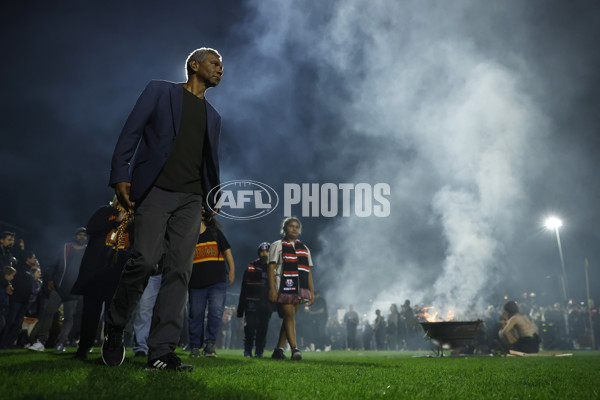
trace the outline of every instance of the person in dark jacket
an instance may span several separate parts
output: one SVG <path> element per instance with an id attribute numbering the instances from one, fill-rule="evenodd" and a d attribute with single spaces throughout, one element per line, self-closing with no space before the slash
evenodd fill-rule
<path id="1" fill-rule="evenodd" d="M 102 311 L 102 304 L 108 309 L 118 284 L 123 267 L 130 256 L 130 252 L 133 227 L 133 213 L 124 209 L 119 203 L 115 195 L 109 205 L 99 208 L 92 216 L 87 225 L 88 243 L 82 260 L 77 279 L 71 290 L 72 295 L 83 295 L 83 307 L 81 320 L 80 339 L 75 358 L 85 360 L 94 343 Z"/>
<path id="2" fill-rule="evenodd" d="M 39 351 L 44 351 L 46 342 L 54 319 L 54 315 L 62 303 L 64 318 L 57 344 L 57 351 L 65 351 L 66 342 L 73 326 L 75 313 L 81 296 L 71 294 L 71 290 L 77 278 L 87 242 L 86 228 L 82 227 L 76 229 L 74 237 L 72 241 L 62 246 L 57 262 L 44 271 L 44 279 L 49 296 L 39 323 L 40 327 L 36 342 L 29 347 L 30 350 Z"/>
<path id="3" fill-rule="evenodd" d="M 243 275 L 241 290 L 237 312 L 237 317 L 245 317 L 244 334 L 244 357 L 252 357 L 252 349 L 255 345 L 255 357 L 262 358 L 266 342 L 266 337 L 270 318 L 272 310 L 268 297 L 269 288 L 268 283 L 268 268 L 269 242 L 263 242 L 258 247 L 258 258 L 249 264 Z"/>
<path id="4" fill-rule="evenodd" d="M 154 80 L 147 85 L 130 114 L 119 137 L 113 154 L 109 184 L 114 188 L 121 204 L 127 209 L 134 209 L 136 222 L 135 243 L 106 316 L 105 340 L 102 347 L 102 359 L 107 366 L 119 366 L 125 358 L 124 329 L 134 312 L 150 275 L 162 256 L 165 237 L 168 242 L 159 294 L 157 298 L 147 342 L 149 348 L 147 368 L 192 371 L 194 366 L 182 362 L 175 352 L 182 330 L 186 300 L 186 288 L 191 276 L 196 237 L 200 228 L 203 203 L 214 210 L 218 201 L 219 171 L 218 151 L 222 118 L 205 98 L 206 90 L 219 85 L 223 72 L 222 58 L 218 51 L 204 47 L 191 52 L 185 64 L 188 75 L 187 82 L 177 83 Z"/>
<path id="5" fill-rule="evenodd" d="M 2 270 L 3 274 L 0 278 L 0 338 L 5 327 L 9 309 L 9 297 L 13 294 L 14 288 L 12 285 L 12 281 L 15 277 L 16 271 L 12 266 L 4 266 Z"/>
<path id="6" fill-rule="evenodd" d="M 17 264 L 15 277 L 12 282 L 13 292 L 9 299 L 9 311 L 6 320 L 6 325 L 2 333 L 0 340 L 0 348 L 12 348 L 18 336 L 22 326 L 23 320 L 28 308 L 31 297 L 33 293 L 34 281 L 32 274 L 32 269 L 38 267 L 37 259 L 34 253 L 29 251 L 24 256 L 25 259 Z"/>

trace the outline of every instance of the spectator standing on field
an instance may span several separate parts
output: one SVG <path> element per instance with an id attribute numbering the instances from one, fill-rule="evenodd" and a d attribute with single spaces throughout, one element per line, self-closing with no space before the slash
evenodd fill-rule
<path id="1" fill-rule="evenodd" d="M 209 357 L 217 357 L 215 346 L 221 325 L 225 307 L 227 287 L 233 284 L 235 277 L 235 268 L 231 248 L 212 212 L 203 212 L 199 237 L 194 256 L 193 269 L 189 284 L 189 329 L 191 357 L 200 357 L 200 349 L 204 346 L 202 354 Z M 205 325 L 205 315 L 208 317 Z"/>
<path id="2" fill-rule="evenodd" d="M 387 319 L 387 334 L 389 346 L 390 350 L 399 350 L 399 339 L 400 341 L 399 333 L 401 318 L 395 303 L 390 306 L 390 312 Z"/>
<path id="3" fill-rule="evenodd" d="M 280 233 L 284 238 L 271 244 L 269 252 L 269 268 L 268 272 L 269 282 L 269 300 L 277 304 L 278 314 L 283 319 L 280 331 L 278 344 L 272 355 L 272 359 L 286 359 L 283 348 L 288 341 L 292 351 L 291 360 L 302 360 L 301 351 L 297 348 L 296 333 L 296 314 L 301 303 L 307 303 L 311 306 L 314 300 L 314 291 L 312 275 L 312 269 L 313 265 L 309 249 L 298 238 L 301 233 L 302 227 L 298 217 L 289 217 L 283 220 Z"/>
<path id="4" fill-rule="evenodd" d="M 374 332 L 376 349 L 379 350 L 385 350 L 385 341 L 386 333 L 385 318 L 381 314 L 381 312 L 378 308 L 375 312 L 376 316 L 373 327 Z"/>
<path id="5" fill-rule="evenodd" d="M 6 325 L 0 339 L 0 348 L 13 348 L 19 334 L 32 297 L 34 292 L 35 280 L 33 275 L 39 264 L 34 253 L 29 250 L 24 256 L 24 260 L 17 263 L 16 269 L 16 273 L 12 282 L 13 289 L 13 293 L 9 298 L 9 309 L 6 320 Z"/>
<path id="6" fill-rule="evenodd" d="M 14 291 L 14 287 L 12 285 L 12 281 L 16 275 L 16 271 L 13 267 L 9 266 L 4 266 L 2 269 L 3 274 L 0 278 L 0 338 L 6 325 L 6 320 L 8 316 L 9 310 L 9 298 L 13 295 Z"/>
<path id="7" fill-rule="evenodd" d="M 89 241 L 84 253 L 77 279 L 71 291 L 72 295 L 82 295 L 83 305 L 80 333 L 80 339 L 75 358 L 85 360 L 94 343 L 100 320 L 103 306 L 108 309 L 117 286 L 125 262 L 129 259 L 132 235 L 133 216 L 131 211 L 127 211 L 119 203 L 115 196 L 109 204 L 98 209 L 91 217 L 87 225 L 87 233 L 89 237 Z"/>
<path id="8" fill-rule="evenodd" d="M 219 84 L 223 74 L 222 56 L 214 49 L 204 47 L 191 52 L 185 63 L 188 81 L 181 83 L 153 80 L 147 85 L 130 114 L 120 134 L 112 158 L 110 183 L 120 202 L 127 210 L 134 209 L 136 230 L 130 259 L 126 264 L 110 308 L 106 315 L 106 334 L 102 349 L 102 358 L 105 364 L 111 366 L 121 365 L 125 357 L 124 330 L 134 312 L 149 277 L 163 254 L 163 243 L 167 242 L 161 286 L 156 302 L 147 343 L 149 348 L 147 368 L 192 371 L 194 366 L 182 362 L 175 352 L 182 330 L 187 289 L 190 278 L 197 236 L 200 226 L 203 203 L 214 208 L 218 199 L 211 196 L 211 190 L 219 186 L 219 163 L 218 152 L 222 119 L 205 97 L 206 90 Z"/>
<path id="9" fill-rule="evenodd" d="M 359 317 L 357 313 L 353 310 L 353 305 L 349 305 L 349 310 L 345 313 L 344 318 L 344 322 L 346 329 L 347 349 L 354 350 L 358 349 L 356 341 L 356 333 L 357 327 L 359 323 Z"/>
<path id="10" fill-rule="evenodd" d="M 41 325 L 36 342 L 30 346 L 29 350 L 40 351 L 44 351 L 46 342 L 54 319 L 54 315 L 58 310 L 61 304 L 63 305 L 64 320 L 58 340 L 57 351 L 64 351 L 67 340 L 73 326 L 75 315 L 81 296 L 71 294 L 71 290 L 76 282 L 78 276 L 81 263 L 87 244 L 87 237 L 86 228 L 80 227 L 75 232 L 73 240 L 63 246 L 58 257 L 58 261 L 45 271 L 44 276 L 49 293 L 49 297 L 39 323 Z"/>
<path id="11" fill-rule="evenodd" d="M 5 231 L 0 234 L 0 267 L 11 266 L 16 267 L 16 260 L 13 255 L 12 251 L 15 241 L 15 233 L 13 232 Z"/>
<path id="12" fill-rule="evenodd" d="M 244 357 L 252 357 L 252 350 L 255 346 L 255 357 L 262 358 L 266 342 L 266 337 L 270 318 L 272 312 L 271 305 L 268 300 L 268 260 L 270 243 L 264 242 L 258 246 L 258 258 L 249 264 L 243 275 L 239 302 L 237 312 L 238 317 L 245 317 L 244 334 Z"/>

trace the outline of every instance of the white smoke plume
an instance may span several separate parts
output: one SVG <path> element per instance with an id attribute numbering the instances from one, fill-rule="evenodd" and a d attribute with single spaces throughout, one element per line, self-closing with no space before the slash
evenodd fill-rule
<path id="1" fill-rule="evenodd" d="M 236 95 L 251 97 L 259 87 L 267 92 L 293 90 L 292 81 L 303 73 L 286 60 L 303 61 L 313 72 L 311 101 L 335 116 L 337 133 L 327 134 L 327 121 L 311 120 L 311 124 L 328 136 L 312 137 L 314 148 L 330 157 L 318 164 L 321 179 L 343 175 L 347 182 L 390 183 L 391 215 L 387 218 L 337 218 L 327 223 L 318 236 L 322 249 L 315 257 L 328 288 L 327 299 L 335 308 L 353 304 L 364 312 L 409 300 L 433 304 L 443 317 L 452 312 L 455 318 L 472 318 L 483 311 L 490 289 L 505 270 L 503 254 L 528 201 L 523 188 L 523 172 L 531 167 L 527 157 L 529 149 L 540 146 L 544 121 L 526 91 L 530 76 L 525 63 L 508 49 L 482 49 L 466 27 L 473 25 L 468 17 L 475 7 L 488 21 L 495 11 L 475 2 L 378 2 L 357 0 L 337 2 L 324 6 L 322 2 L 265 1 L 256 6 L 256 17 L 245 29 L 261 29 L 246 59 L 266 58 L 282 70 L 279 76 L 268 75 L 268 84 L 261 78 Z M 279 116 L 281 126 L 298 123 L 290 113 L 282 112 Z M 354 160 L 349 168 L 347 158 Z"/>

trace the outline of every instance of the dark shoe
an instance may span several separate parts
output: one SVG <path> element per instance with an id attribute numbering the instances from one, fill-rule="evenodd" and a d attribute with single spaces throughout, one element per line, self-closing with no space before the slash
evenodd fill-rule
<path id="1" fill-rule="evenodd" d="M 143 351 L 136 351 L 134 354 L 134 358 L 143 358 L 147 357 L 147 354 Z"/>
<path id="2" fill-rule="evenodd" d="M 200 349 L 198 348 L 192 348 L 190 353 L 190 357 L 194 358 L 198 358 L 201 357 Z"/>
<path id="3" fill-rule="evenodd" d="M 103 362 L 108 366 L 116 366 L 121 365 L 125 357 L 125 347 L 123 341 L 123 331 L 116 330 L 108 330 L 108 332 L 104 339 L 101 350 L 102 358 Z"/>
<path id="4" fill-rule="evenodd" d="M 302 359 L 302 355 L 300 350 L 298 348 L 294 348 L 293 350 L 292 348 L 292 353 L 291 360 L 293 360 L 298 361 Z"/>
<path id="5" fill-rule="evenodd" d="M 284 354 L 284 353 L 283 349 L 279 348 L 276 348 L 273 352 L 272 357 L 273 359 L 277 359 L 282 360 L 286 359 L 286 357 Z"/>
<path id="6" fill-rule="evenodd" d="M 250 351 L 244 350 L 244 357 L 252 357 L 252 352 Z"/>
<path id="7" fill-rule="evenodd" d="M 85 361 L 89 352 L 89 351 L 81 349 L 78 349 L 73 357 L 73 358 L 78 360 Z"/>
<path id="8" fill-rule="evenodd" d="M 169 353 L 167 354 L 152 360 L 149 360 L 145 370 L 159 370 L 166 369 L 164 370 L 183 371 L 187 371 L 191 372 L 195 368 L 191 365 L 182 363 L 180 358 L 173 353 Z"/>
<path id="9" fill-rule="evenodd" d="M 215 349 L 215 345 L 213 344 L 208 344 L 204 347 L 203 351 L 203 355 L 207 357 L 212 357 L 216 358 L 217 356 Z"/>

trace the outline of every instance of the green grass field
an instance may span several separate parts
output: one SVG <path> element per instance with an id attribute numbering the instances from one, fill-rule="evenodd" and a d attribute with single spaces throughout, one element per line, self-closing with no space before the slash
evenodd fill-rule
<path id="1" fill-rule="evenodd" d="M 51 350 L 41 353 L 24 350 L 0 350 L 0 399 L 142 399 L 146 400 L 165 399 L 399 399 L 600 399 L 600 351 L 574 352 L 572 357 L 459 357 L 427 358 L 425 352 L 389 352 L 359 351 L 305 352 L 301 362 L 243 358 L 240 350 L 219 350 L 217 359 L 205 358 L 190 359 L 187 353 L 177 351 L 183 360 L 196 366 L 194 372 L 144 371 L 145 359 L 134 359 L 129 350 L 125 364 L 110 368 L 102 365 L 97 347 L 86 362 L 73 360 L 74 348 L 64 354 Z"/>

